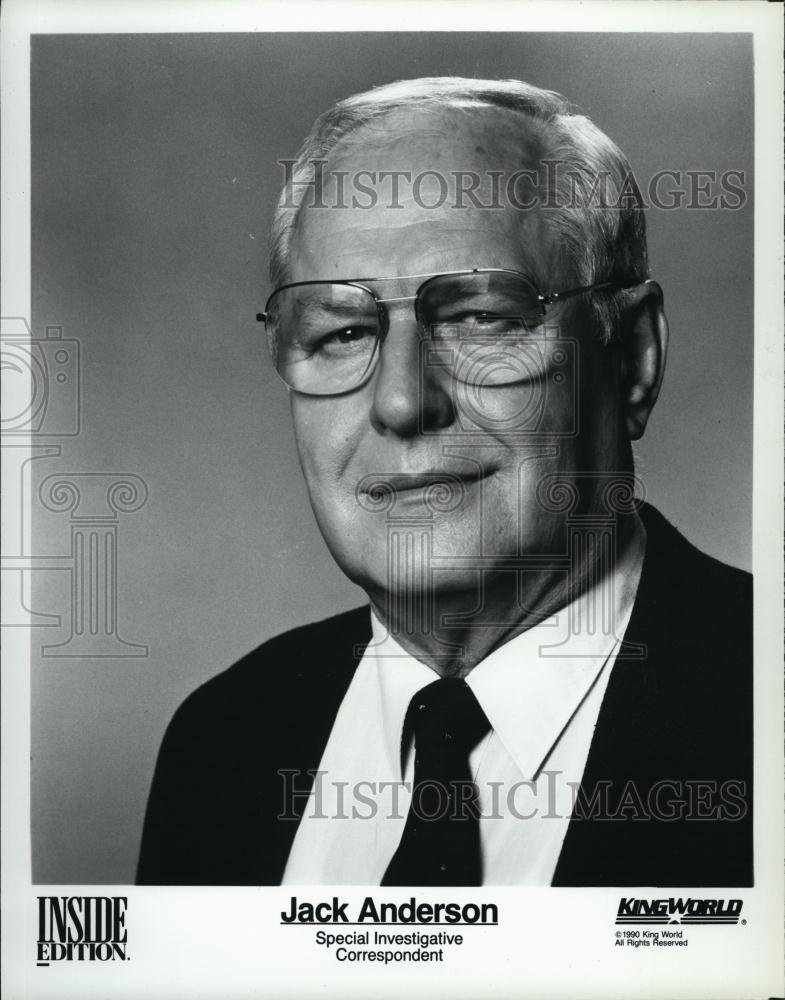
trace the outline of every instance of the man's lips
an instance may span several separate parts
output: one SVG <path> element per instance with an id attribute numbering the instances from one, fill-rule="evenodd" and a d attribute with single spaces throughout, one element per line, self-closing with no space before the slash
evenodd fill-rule
<path id="1" fill-rule="evenodd" d="M 449 469 L 431 469 L 408 472 L 373 473 L 364 476 L 358 483 L 354 494 L 361 508 L 371 513 L 390 512 L 395 504 L 424 506 L 434 513 L 449 514 L 461 507 L 468 492 L 474 485 L 492 474 L 495 470 L 469 464 Z"/>
<path id="2" fill-rule="evenodd" d="M 437 486 L 450 486 L 459 483 L 465 486 L 478 481 L 490 474 L 490 470 L 484 470 L 476 467 L 466 469 L 432 470 L 407 473 L 380 473 L 366 477 L 366 483 L 361 490 L 362 493 L 372 493 L 379 489 L 389 488 L 398 494 L 417 491 Z"/>

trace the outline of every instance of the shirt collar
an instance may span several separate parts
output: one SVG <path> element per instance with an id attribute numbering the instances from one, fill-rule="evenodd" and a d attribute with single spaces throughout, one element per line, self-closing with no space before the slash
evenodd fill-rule
<path id="1" fill-rule="evenodd" d="M 637 517 L 634 530 L 610 573 L 554 615 L 508 641 L 475 666 L 466 678 L 498 737 L 525 779 L 533 781 L 621 640 L 628 623 L 639 582 L 646 539 L 645 529 Z M 384 742 L 394 773 L 400 773 L 403 722 L 412 695 L 438 677 L 432 669 L 406 652 L 371 612 L 373 639 L 365 654 L 373 659 L 378 683 Z M 603 622 L 614 622 L 614 628 L 603 627 Z"/>

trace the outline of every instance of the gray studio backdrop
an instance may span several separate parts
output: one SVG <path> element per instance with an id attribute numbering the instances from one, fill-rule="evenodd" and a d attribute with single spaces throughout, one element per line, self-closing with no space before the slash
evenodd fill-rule
<path id="1" fill-rule="evenodd" d="M 190 690 L 278 631 L 358 605 L 364 598 L 335 568 L 313 523 L 294 452 L 285 391 L 272 373 L 254 316 L 266 298 L 267 228 L 282 174 L 277 159 L 293 156 L 315 116 L 337 98 L 396 78 L 446 74 L 523 79 L 565 93 L 619 143 L 644 181 L 659 170 L 744 170 L 749 201 L 742 210 L 649 211 L 652 274 L 663 284 L 673 337 L 665 388 L 637 458 L 652 501 L 701 547 L 738 566 L 750 564 L 753 312 L 753 85 L 751 40 L 739 35 L 335 34 L 37 36 L 32 44 L 32 325 L 35 334 L 49 330 L 50 423 L 39 426 L 37 442 L 47 446 L 31 464 L 34 514 L 32 548 L 42 566 L 33 573 L 33 610 L 51 616 L 33 630 L 32 813 L 34 880 L 40 883 L 126 883 L 133 880 L 145 801 L 161 736 L 173 711 Z M 90 607 L 70 587 L 87 573 Z M 65 398 L 74 389 L 77 349 L 81 393 Z M 75 618 L 84 634 L 79 643 L 70 637 Z"/>

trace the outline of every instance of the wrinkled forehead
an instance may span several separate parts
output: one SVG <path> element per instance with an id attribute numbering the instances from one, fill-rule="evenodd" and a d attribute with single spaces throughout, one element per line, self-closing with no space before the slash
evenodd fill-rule
<path id="1" fill-rule="evenodd" d="M 536 193 L 536 176 L 544 150 L 539 128 L 522 112 L 475 104 L 460 107 L 426 108 L 393 111 L 356 129 L 337 143 L 318 170 L 318 186 L 304 192 L 291 247 L 289 280 L 425 273 L 476 267 L 503 267 L 525 270 L 536 278 L 552 271 L 553 251 Z"/>

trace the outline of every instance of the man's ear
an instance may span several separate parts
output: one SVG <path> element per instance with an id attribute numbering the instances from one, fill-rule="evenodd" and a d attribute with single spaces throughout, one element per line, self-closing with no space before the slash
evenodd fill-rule
<path id="1" fill-rule="evenodd" d="M 663 308 L 663 291 L 656 282 L 648 280 L 633 288 L 626 290 L 626 299 L 621 327 L 622 333 L 621 351 L 623 360 L 621 394 L 626 426 L 630 441 L 642 438 L 651 411 L 657 399 L 664 374 L 668 337 L 668 324 Z"/>

